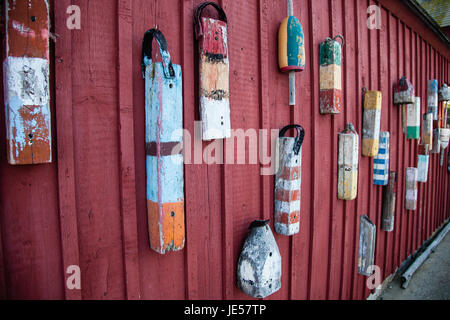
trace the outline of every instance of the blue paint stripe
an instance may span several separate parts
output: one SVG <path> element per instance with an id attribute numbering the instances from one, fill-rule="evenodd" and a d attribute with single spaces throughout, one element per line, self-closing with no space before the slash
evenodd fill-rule
<path id="1" fill-rule="evenodd" d="M 388 161 L 388 159 L 380 159 L 374 158 L 374 164 L 378 164 L 385 165 Z"/>
<path id="2" fill-rule="evenodd" d="M 178 164 L 173 161 L 174 159 L 182 161 L 182 155 L 174 155 L 176 156 L 161 157 L 161 172 L 158 173 L 161 178 L 161 201 L 164 203 L 173 203 L 183 201 L 184 197 L 183 163 Z M 151 156 L 146 156 L 147 168 L 147 199 L 158 203 L 158 176 L 157 157 Z"/>
<path id="3" fill-rule="evenodd" d="M 383 185 L 383 186 L 388 184 L 388 181 L 386 180 L 374 180 L 374 184 L 377 185 Z"/>
<path id="4" fill-rule="evenodd" d="M 379 149 L 379 154 L 386 154 L 386 149 L 382 148 Z"/>
<path id="5" fill-rule="evenodd" d="M 376 170 L 375 168 L 374 173 L 376 175 L 383 175 L 387 174 L 387 170 Z"/>

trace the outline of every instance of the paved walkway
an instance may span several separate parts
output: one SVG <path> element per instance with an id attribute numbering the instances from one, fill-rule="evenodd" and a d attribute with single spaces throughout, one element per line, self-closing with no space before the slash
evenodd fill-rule
<path id="1" fill-rule="evenodd" d="M 406 289 L 401 288 L 400 278 L 392 281 L 378 299 L 383 300 L 450 300 L 450 231 L 446 236 L 430 255 L 427 260 L 423 263 L 415 273 L 409 283 Z"/>

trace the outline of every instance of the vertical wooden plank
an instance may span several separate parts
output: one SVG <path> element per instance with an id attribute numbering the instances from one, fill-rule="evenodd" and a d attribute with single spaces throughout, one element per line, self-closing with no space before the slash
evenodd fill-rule
<path id="1" fill-rule="evenodd" d="M 135 167 L 134 149 L 133 92 L 132 66 L 133 62 L 132 55 L 132 50 L 128 49 L 132 47 L 132 2 L 129 0 L 117 0 L 118 70 L 118 112 L 119 132 L 120 194 L 121 200 L 120 205 L 122 225 L 122 236 L 126 293 L 126 299 L 140 299 L 139 275 L 137 229 L 136 210 Z"/>
<path id="2" fill-rule="evenodd" d="M 390 148 L 391 143 L 390 118 L 391 109 L 390 106 L 391 96 L 389 93 L 391 88 L 390 87 L 389 61 L 388 24 L 386 10 L 377 3 L 380 8 L 381 28 L 378 32 L 379 45 L 378 54 L 379 67 L 378 88 L 383 93 L 380 130 L 382 132 L 389 132 L 389 166 L 387 169 L 387 177 L 389 177 L 389 172 L 392 165 L 390 159 L 391 155 Z M 381 268 L 383 279 L 390 274 L 388 270 L 388 263 L 387 263 L 390 251 L 387 250 L 389 237 L 391 236 L 392 232 L 384 232 L 381 230 L 383 205 L 383 187 L 380 187 L 378 191 L 378 204 L 377 217 L 374 223 L 378 226 L 380 231 L 377 234 L 377 242 L 375 263 Z"/>
<path id="3" fill-rule="evenodd" d="M 205 196 L 204 183 L 197 183 L 198 181 L 203 182 L 205 177 L 205 171 L 203 167 L 198 165 L 190 165 L 186 164 L 184 172 L 185 178 L 186 224 L 186 249 L 185 257 L 186 273 L 186 291 L 185 295 L 187 299 L 195 300 L 199 298 L 198 271 L 199 266 L 198 261 L 198 249 L 195 235 L 201 232 L 201 227 L 196 220 L 197 218 L 196 209 L 205 203 Z M 190 134 L 191 146 L 184 145 L 185 152 L 189 146 L 192 155 L 194 149 L 195 136 L 194 127 L 194 118 L 196 106 L 194 90 L 193 89 L 196 78 L 194 76 L 195 72 L 194 63 L 195 42 L 191 41 L 186 41 L 186 39 L 193 39 L 193 29 L 194 1 L 181 1 L 182 15 L 182 22 L 181 27 L 183 31 L 181 34 L 182 56 L 182 63 L 184 75 L 183 81 L 184 103 L 184 127 Z"/>
<path id="4" fill-rule="evenodd" d="M 336 155 L 338 152 L 338 141 L 336 137 L 337 132 L 341 131 L 345 126 L 345 120 L 348 108 L 344 108 L 340 115 L 332 116 L 331 141 L 331 152 L 332 156 L 331 160 L 330 185 L 331 186 L 330 195 L 331 199 L 330 204 L 330 225 L 329 234 L 330 232 L 328 255 L 329 255 L 328 278 L 328 282 L 327 299 L 335 300 L 340 298 L 340 294 L 342 286 L 342 277 L 343 237 L 343 221 L 344 211 L 348 201 L 340 201 L 336 198 L 338 182 L 338 167 Z M 329 1 L 330 15 L 330 37 L 344 34 L 344 24 L 342 24 L 343 5 L 342 1 Z M 340 75 L 341 91 L 340 98 L 342 106 L 346 105 L 345 95 L 346 89 L 341 85 L 347 82 L 345 76 L 347 62 L 346 60 L 348 56 L 345 55 L 347 42 L 341 49 L 341 71 Z"/>
<path id="5" fill-rule="evenodd" d="M 9 299 L 8 298 L 6 282 L 6 275 L 5 260 L 3 252 L 4 252 L 3 245 L 2 233 L 1 228 L 1 224 L 0 226 L 0 299 L 3 300 Z M 0 5 L 0 11 L 1 9 L 1 3 Z"/>
<path id="6" fill-rule="evenodd" d="M 268 34 L 273 37 L 269 48 L 269 52 L 271 59 L 275 64 L 269 63 L 271 75 L 269 101 L 271 107 L 277 109 L 274 113 L 272 108 L 271 128 L 275 130 L 280 130 L 288 124 L 292 124 L 293 120 L 292 116 L 296 109 L 300 107 L 298 99 L 302 96 L 297 94 L 296 106 L 289 106 L 287 97 L 289 96 L 289 78 L 286 73 L 281 72 L 277 63 L 278 53 L 277 37 L 279 32 L 280 24 L 287 16 L 287 2 L 282 2 L 281 5 L 271 1 L 269 12 L 271 12 L 271 18 L 270 28 Z M 275 233 L 275 237 L 277 241 L 282 258 L 282 273 L 288 275 L 286 286 L 281 288 L 281 292 L 273 296 L 273 298 L 284 295 L 287 299 L 292 291 L 292 277 L 290 272 L 295 268 L 291 259 L 295 254 L 293 246 L 293 237 L 282 236 Z M 274 219 L 274 177 L 270 177 L 270 194 L 271 200 L 270 207 L 270 213 L 271 219 Z M 300 79 L 306 71 L 304 71 L 296 74 L 296 86 L 301 83 Z M 301 6 L 294 4 L 294 15 L 298 17 L 298 13 Z M 300 228 L 302 228 L 301 216 L 300 214 Z M 302 146 L 302 153 L 304 153 L 304 147 Z M 277 14 L 272 14 L 273 12 L 277 12 Z M 292 131 L 287 134 L 291 135 Z M 304 25 L 303 21 L 299 21 Z"/>
<path id="7" fill-rule="evenodd" d="M 320 256 L 319 252 L 323 254 L 329 250 L 329 216 L 313 214 L 316 212 L 331 212 L 330 200 L 319 197 L 319 194 L 326 194 L 331 192 L 332 188 L 328 182 L 327 178 L 332 171 L 332 164 L 331 159 L 333 155 L 320 152 L 318 150 L 326 150 L 331 149 L 332 123 L 331 115 L 319 115 L 319 87 L 318 85 L 319 75 L 317 68 L 312 67 L 319 64 L 319 44 L 327 37 L 329 37 L 329 22 L 322 13 L 325 7 L 328 9 L 328 1 L 324 0 L 315 1 L 310 1 L 309 23 L 311 27 L 310 38 L 310 42 L 312 46 L 311 59 L 311 89 L 313 93 L 312 105 L 316 108 L 312 110 L 312 120 L 314 124 L 311 133 L 314 137 L 314 143 L 311 151 L 315 154 L 312 171 L 312 177 L 313 183 L 312 188 L 314 195 L 312 201 L 314 211 L 311 216 L 311 251 L 309 289 L 309 293 L 308 298 L 314 300 L 326 298 L 328 287 L 327 274 L 328 276 L 329 257 Z M 336 196 L 330 194 L 330 198 Z"/>
<path id="8" fill-rule="evenodd" d="M 345 58 L 343 62 L 343 97 L 347 104 L 357 104 L 358 94 L 355 90 L 357 82 L 357 73 L 358 53 L 356 49 L 356 30 L 355 26 L 356 22 L 355 11 L 356 10 L 354 1 L 342 3 L 341 23 L 344 27 L 343 35 L 346 40 L 346 44 L 343 49 L 343 55 Z M 342 218 L 343 231 L 342 234 L 342 258 L 340 299 L 350 299 L 351 297 L 354 262 L 353 245 L 354 247 L 354 217 L 356 209 L 356 201 L 344 203 Z M 350 122 L 355 123 L 356 119 L 357 108 L 345 108 L 343 120 L 344 123 Z"/>
<path id="9" fill-rule="evenodd" d="M 291 273 L 290 298 L 296 300 L 306 300 L 308 292 L 308 276 L 310 236 L 310 231 L 311 199 L 312 195 L 311 186 L 312 183 L 310 170 L 313 156 L 311 150 L 313 140 L 311 118 L 311 107 L 315 109 L 311 104 L 312 94 L 310 87 L 311 85 L 310 81 L 311 71 L 315 67 L 310 63 L 312 46 L 308 37 L 305 41 L 306 63 L 305 70 L 298 75 L 296 83 L 297 91 L 303 93 L 297 96 L 297 105 L 291 112 L 291 122 L 304 126 L 306 136 L 302 148 L 302 177 L 301 198 L 300 221 L 300 233 L 290 239 L 291 253 Z M 295 4 L 294 13 L 301 23 L 305 34 L 309 34 L 311 27 L 309 23 L 309 0 L 303 0 Z M 277 84 L 275 78 L 272 83 L 273 85 Z"/>
<path id="10" fill-rule="evenodd" d="M 359 110 L 360 114 L 355 124 L 356 130 L 360 135 L 362 132 L 362 123 L 363 115 L 362 111 L 363 103 L 361 91 L 363 87 L 370 88 L 373 84 L 372 83 L 375 75 L 371 74 L 376 64 L 376 57 L 373 53 L 377 47 L 371 43 L 371 35 L 372 31 L 367 28 L 367 11 L 370 1 L 367 0 L 360 3 L 358 15 L 362 16 L 358 23 L 359 34 L 359 49 L 361 53 L 359 64 L 361 68 L 359 87 L 355 90 L 361 98 L 359 102 L 355 107 Z M 374 203 L 373 184 L 371 179 L 364 179 L 365 176 L 370 177 L 373 171 L 373 165 L 371 159 L 365 157 L 361 157 L 359 168 L 359 182 L 358 199 L 361 205 L 358 214 L 358 225 L 362 215 L 367 215 L 372 220 L 374 209 L 373 207 Z M 357 295 L 358 299 L 363 299 L 367 296 L 369 292 L 366 286 L 366 279 L 363 275 L 356 275 L 358 282 L 358 290 Z M 355 255 L 355 263 L 357 263 L 357 255 Z M 358 228 L 357 238 L 360 233 Z M 359 242 L 357 241 L 357 247 Z"/>
<path id="11" fill-rule="evenodd" d="M 66 9 L 70 4 L 69 0 L 55 1 L 55 30 L 60 35 L 60 39 L 55 43 L 55 61 L 56 103 L 58 106 L 58 111 L 56 121 L 58 152 L 57 158 L 58 162 L 58 184 L 59 206 L 63 268 L 64 272 L 71 265 L 80 266 L 77 216 L 75 174 L 74 145 L 73 102 L 72 91 L 73 87 L 72 80 L 72 69 L 73 65 L 72 56 L 72 32 L 66 27 Z M 65 298 L 70 300 L 82 298 L 82 290 L 69 290 L 65 284 Z"/>
<path id="12" fill-rule="evenodd" d="M 120 210 L 119 169 L 119 147 L 117 79 L 117 20 L 112 23 L 103 22 L 117 16 L 117 3 L 108 6 L 105 0 L 92 2 L 83 0 L 79 4 L 81 16 L 81 30 L 72 30 L 72 105 L 73 115 L 75 180 L 80 262 L 82 277 L 83 299 L 124 299 L 125 293 L 121 215 Z M 60 9 L 65 18 L 67 7 Z"/>
<path id="13" fill-rule="evenodd" d="M 386 82 L 387 90 L 390 90 L 393 81 L 397 81 L 394 75 L 395 71 L 393 65 L 394 63 L 391 58 L 393 54 L 394 46 L 392 42 L 392 33 L 391 31 L 393 27 L 391 23 L 392 19 L 390 12 L 383 7 L 383 24 L 386 25 L 386 32 L 382 33 L 387 40 L 386 52 L 381 54 L 386 58 L 385 62 L 387 70 L 387 77 L 388 81 Z M 390 171 L 395 171 L 397 175 L 395 164 L 396 157 L 394 155 L 396 152 L 393 147 L 396 140 L 393 136 L 394 132 L 395 109 L 393 107 L 393 98 L 391 94 L 383 102 L 387 104 L 383 106 L 385 109 L 387 114 L 387 129 L 390 133 Z M 394 205 L 394 228 L 393 232 L 386 232 L 385 262 L 385 276 L 392 274 L 394 270 L 393 260 L 395 225 L 395 212 L 396 208 Z M 393 192 L 397 193 L 396 187 Z"/>

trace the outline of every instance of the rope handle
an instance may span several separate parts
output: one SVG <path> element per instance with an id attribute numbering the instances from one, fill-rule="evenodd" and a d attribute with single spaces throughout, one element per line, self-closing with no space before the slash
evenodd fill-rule
<path id="1" fill-rule="evenodd" d="M 142 50 L 142 69 L 144 79 L 145 77 L 145 70 L 146 66 L 152 62 L 152 44 L 154 37 L 158 44 L 163 62 L 164 72 L 166 77 L 171 78 L 175 76 L 175 74 L 171 60 L 170 54 L 167 47 L 167 42 L 162 32 L 156 28 L 154 28 L 147 31 L 144 36 Z"/>
<path id="2" fill-rule="evenodd" d="M 336 38 L 337 40 L 337 38 L 341 39 L 341 47 L 343 47 L 345 43 L 345 40 L 343 36 L 342 35 L 338 35 L 336 36 L 332 39 L 328 37 L 324 40 L 328 42 L 330 41 L 334 41 L 337 42 Z"/>
<path id="3" fill-rule="evenodd" d="M 203 11 L 206 7 L 211 5 L 212 6 L 218 11 L 219 15 L 219 19 L 224 22 L 227 23 L 227 17 L 223 9 L 217 4 L 213 2 L 205 2 L 203 3 L 197 7 L 194 17 L 194 21 L 196 34 L 196 38 L 199 39 L 202 35 L 203 37 L 203 30 L 201 22 L 201 16 Z"/>
<path id="4" fill-rule="evenodd" d="M 283 128 L 280 132 L 279 136 L 280 138 L 284 137 L 284 136 L 288 130 L 292 129 L 296 129 L 297 131 L 297 135 L 295 139 L 294 148 L 293 150 L 295 154 L 296 155 L 300 154 L 299 153 L 304 140 L 305 135 L 305 131 L 303 127 L 299 125 L 293 124 L 295 125 L 289 125 Z"/>

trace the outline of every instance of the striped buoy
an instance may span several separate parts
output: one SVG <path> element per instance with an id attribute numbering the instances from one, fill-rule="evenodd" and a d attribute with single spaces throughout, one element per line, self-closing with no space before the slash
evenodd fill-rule
<path id="1" fill-rule="evenodd" d="M 388 184 L 389 174 L 389 154 L 390 140 L 390 136 L 389 132 L 380 132 L 380 144 L 378 154 L 374 159 L 374 172 L 373 177 L 375 185 L 381 185 L 383 186 Z"/>

